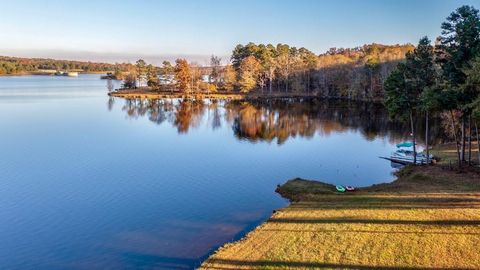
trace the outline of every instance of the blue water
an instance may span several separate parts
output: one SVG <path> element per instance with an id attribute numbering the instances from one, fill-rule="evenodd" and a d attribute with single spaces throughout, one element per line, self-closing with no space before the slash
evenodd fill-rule
<path id="1" fill-rule="evenodd" d="M 334 119 L 326 119 L 320 110 L 310 103 L 308 113 L 302 113 L 302 102 L 296 102 L 296 110 L 283 105 L 235 104 L 208 101 L 192 107 L 190 103 L 176 100 L 163 103 L 157 111 L 144 108 L 144 102 L 108 98 L 107 83 L 96 75 L 81 75 L 77 78 L 40 76 L 0 77 L 0 269 L 192 269 L 217 247 L 240 236 L 269 217 L 273 209 L 284 206 L 288 203 L 274 192 L 276 185 L 294 177 L 323 180 L 327 182 L 361 186 L 390 181 L 394 178 L 390 164 L 377 156 L 388 155 L 403 135 L 387 130 L 376 133 L 367 120 L 366 126 L 354 120 L 349 124 L 349 109 L 333 112 Z M 368 113 L 373 122 L 382 113 Z M 281 120 L 290 113 L 294 114 L 290 122 Z M 266 122 L 276 126 L 265 133 Z M 297 128 L 292 125 L 303 121 Z"/>

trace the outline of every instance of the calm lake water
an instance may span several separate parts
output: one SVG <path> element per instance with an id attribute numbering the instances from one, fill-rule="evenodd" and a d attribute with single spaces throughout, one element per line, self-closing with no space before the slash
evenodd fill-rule
<path id="1" fill-rule="evenodd" d="M 274 209 L 287 205 L 287 201 L 274 192 L 276 185 L 295 177 L 322 180 L 329 183 L 362 186 L 394 180 L 390 163 L 377 157 L 391 154 L 397 142 L 408 136 L 408 129 L 389 122 L 382 107 L 369 104 L 350 104 L 312 100 L 253 102 L 188 101 L 172 100 L 150 101 L 111 99 L 107 96 L 107 81 L 100 80 L 98 75 L 81 75 L 77 78 L 37 76 L 0 77 L 0 269 L 192 269 L 221 244 L 238 238 L 269 217 Z"/>

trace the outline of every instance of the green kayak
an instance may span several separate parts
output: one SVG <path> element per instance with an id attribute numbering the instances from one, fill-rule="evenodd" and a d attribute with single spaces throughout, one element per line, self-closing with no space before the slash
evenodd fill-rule
<path id="1" fill-rule="evenodd" d="M 336 185 L 336 189 L 338 192 L 342 192 L 342 193 L 346 191 L 345 187 L 344 187 L 341 185 Z"/>

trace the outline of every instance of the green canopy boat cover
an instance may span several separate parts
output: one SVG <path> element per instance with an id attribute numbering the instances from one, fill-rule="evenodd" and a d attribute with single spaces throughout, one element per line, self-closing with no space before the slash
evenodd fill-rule
<path id="1" fill-rule="evenodd" d="M 411 147 L 415 144 L 412 142 L 403 142 L 396 145 L 397 148 L 406 147 Z"/>

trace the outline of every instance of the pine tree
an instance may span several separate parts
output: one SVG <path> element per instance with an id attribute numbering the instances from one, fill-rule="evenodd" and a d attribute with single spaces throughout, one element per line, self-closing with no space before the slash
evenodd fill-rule
<path id="1" fill-rule="evenodd" d="M 146 62 L 142 59 L 138 59 L 140 60 L 137 60 L 135 68 L 136 75 L 136 79 L 138 83 L 138 86 L 142 86 L 142 80 L 143 82 L 146 78 Z"/>
<path id="2" fill-rule="evenodd" d="M 465 5 L 457 9 L 448 16 L 446 21 L 442 25 L 441 47 L 439 51 L 443 57 L 439 57 L 444 79 L 448 82 L 450 89 L 456 94 L 455 101 L 457 108 L 461 113 L 461 153 L 460 155 L 461 161 L 465 161 L 466 122 L 471 113 L 468 106 L 476 97 L 471 93 L 462 91 L 466 89 L 460 86 L 465 83 L 466 78 L 465 69 L 468 69 L 470 61 L 480 52 L 480 20 L 479 11 L 473 7 Z"/>
<path id="3" fill-rule="evenodd" d="M 147 85 L 152 88 L 154 89 L 158 88 L 159 84 L 159 79 L 158 75 L 157 70 L 153 65 L 149 64 L 146 68 L 146 75 Z"/>

